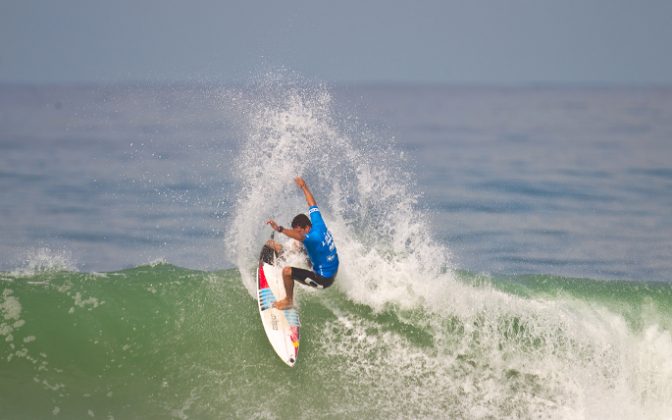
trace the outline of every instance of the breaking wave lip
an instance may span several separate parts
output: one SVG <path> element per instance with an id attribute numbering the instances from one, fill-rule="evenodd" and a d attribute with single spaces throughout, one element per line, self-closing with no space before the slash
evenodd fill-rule
<path id="1" fill-rule="evenodd" d="M 241 113 L 247 136 L 243 143 L 234 173 L 242 186 L 234 209 L 232 227 L 227 235 L 231 260 L 235 262 L 242 274 L 244 284 L 252 293 L 254 265 L 260 245 L 269 233 L 263 222 L 272 216 L 282 221 L 305 209 L 303 198 L 296 190 L 293 180 L 294 176 L 303 176 L 311 186 L 330 229 L 334 233 L 341 262 L 337 284 L 353 298 L 378 307 L 392 301 L 405 306 L 412 297 L 405 292 L 417 274 L 435 278 L 451 278 L 451 253 L 432 239 L 418 203 L 411 175 L 402 156 L 390 144 L 391 140 L 382 138 L 335 111 L 330 93 L 325 86 L 305 86 L 298 80 L 265 75 L 242 101 Z M 417 293 L 421 288 L 419 284 L 412 284 Z M 371 289 L 388 292 L 372 294 Z M 430 300 L 431 292 L 423 297 Z"/>
<path id="2" fill-rule="evenodd" d="M 532 375 L 545 385 L 544 396 L 528 394 L 524 403 L 543 411 L 543 403 L 532 399 L 545 398 L 554 416 L 572 418 L 587 412 L 602 416 L 630 415 L 642 410 L 657 415 L 665 409 L 667 396 L 672 401 L 672 369 L 657 372 L 646 360 L 660 360 L 672 355 L 672 339 L 665 328 L 653 320 L 634 331 L 623 316 L 603 306 L 593 307 L 570 297 L 553 299 L 515 295 L 485 284 L 475 285 L 458 280 L 450 250 L 432 239 L 428 219 L 420 208 L 413 178 L 391 143 L 335 112 L 328 89 L 323 86 L 303 86 L 295 80 L 285 83 L 277 78 L 262 78 L 243 107 L 247 135 L 234 171 L 242 186 L 233 214 L 233 224 L 227 235 L 231 259 L 239 268 L 244 285 L 253 296 L 253 271 L 259 246 L 268 234 L 263 222 L 269 218 L 288 219 L 306 205 L 292 182 L 295 175 L 303 176 L 312 188 L 336 243 L 341 263 L 335 287 L 353 302 L 366 305 L 377 312 L 392 309 L 398 316 L 412 319 L 417 310 L 431 314 L 428 326 L 439 342 L 457 346 L 459 357 L 471 357 L 477 365 L 495 364 L 498 372 L 515 372 L 497 377 L 488 392 L 474 394 L 474 407 L 489 397 L 504 404 L 508 396 L 497 392 L 497 387 L 507 387 L 512 375 Z M 432 359 L 440 371 L 456 362 L 456 353 Z M 345 329 L 354 322 L 347 314 L 341 317 Z M 480 372 L 468 380 L 485 380 L 488 372 Z M 401 371 L 380 368 L 389 374 L 405 374 Z M 363 344 L 361 358 L 371 349 Z M 641 400 L 640 392 L 645 392 L 650 398 Z M 339 338 L 348 331 L 338 330 Z M 479 416 L 477 409 L 468 415 Z M 460 391 L 447 387 L 446 392 Z"/>

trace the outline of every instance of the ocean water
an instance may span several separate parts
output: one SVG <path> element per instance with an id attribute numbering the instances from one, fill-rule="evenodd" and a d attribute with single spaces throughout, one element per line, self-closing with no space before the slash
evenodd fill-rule
<path id="1" fill-rule="evenodd" d="M 672 90 L 660 88 L 479 88 L 428 86 L 377 86 L 329 87 L 280 72 L 261 76 L 245 86 L 0 86 L 0 419 L 65 418 L 461 418 L 672 419 Z M 278 359 L 266 341 L 253 296 L 253 271 L 259 248 L 271 231 L 263 223 L 270 216 L 287 223 L 306 203 L 291 179 L 298 174 L 307 180 L 335 237 L 342 264 L 335 287 L 319 292 L 302 288 L 297 291 L 303 325 L 299 362 L 292 370 Z"/>

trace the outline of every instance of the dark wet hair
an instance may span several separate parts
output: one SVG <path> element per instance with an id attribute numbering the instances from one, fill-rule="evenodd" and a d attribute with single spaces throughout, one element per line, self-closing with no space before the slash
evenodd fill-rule
<path id="1" fill-rule="evenodd" d="M 303 228 L 308 227 L 312 227 L 312 224 L 309 218 L 309 217 L 304 214 L 299 214 L 293 218 L 291 225 L 293 229 L 298 227 Z"/>

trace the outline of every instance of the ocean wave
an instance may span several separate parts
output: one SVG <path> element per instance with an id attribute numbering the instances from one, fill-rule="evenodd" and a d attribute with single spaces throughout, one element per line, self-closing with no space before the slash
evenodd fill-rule
<path id="1" fill-rule="evenodd" d="M 100 274 L 69 272 L 43 272 L 28 276 L 5 273 L 0 303 L 0 362 L 3 414 L 9 418 L 43 418 L 55 411 L 67 418 L 87 418 L 88 412 L 118 418 L 151 416 L 193 418 L 249 417 L 304 418 L 312 417 L 433 418 L 527 418 L 537 416 L 555 418 L 664 418 L 672 407 L 672 368 L 669 363 L 672 347 L 669 320 L 672 292 L 666 284 L 567 279 L 552 276 L 488 277 L 459 272 L 456 281 L 485 303 L 468 311 L 448 300 L 440 312 L 423 305 L 366 305 L 335 287 L 316 294 L 301 288 L 297 290 L 303 324 L 301 353 L 296 368 L 290 370 L 275 356 L 263 332 L 254 299 L 250 297 L 237 270 L 203 272 L 162 264 Z M 22 396 L 31 395 L 30 405 Z"/>

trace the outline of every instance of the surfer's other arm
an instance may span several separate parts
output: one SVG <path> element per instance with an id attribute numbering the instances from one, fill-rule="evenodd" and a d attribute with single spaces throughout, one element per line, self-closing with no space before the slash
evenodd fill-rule
<path id="1" fill-rule="evenodd" d="M 293 228 L 285 228 L 279 225 L 273 220 L 268 220 L 266 223 L 270 225 L 272 229 L 280 233 L 282 233 L 291 238 L 303 242 L 305 239 L 305 235 L 309 229 L 299 227 Z"/>

